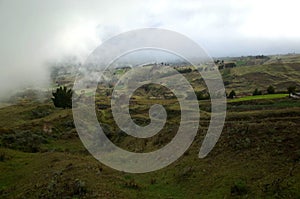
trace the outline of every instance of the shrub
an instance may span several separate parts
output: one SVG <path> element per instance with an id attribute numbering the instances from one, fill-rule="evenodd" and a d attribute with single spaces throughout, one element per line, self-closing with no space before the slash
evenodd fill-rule
<path id="1" fill-rule="evenodd" d="M 183 74 L 184 73 L 188 73 L 192 72 L 192 69 L 190 68 L 185 68 L 183 69 L 178 69 L 178 72 Z"/>
<path id="2" fill-rule="evenodd" d="M 210 97 L 208 93 L 207 93 L 196 91 L 195 94 L 197 98 L 197 100 L 206 100 L 210 99 Z M 187 94 L 186 99 L 189 100 L 193 99 L 193 97 L 194 93 L 190 92 L 188 93 Z"/>
<path id="3" fill-rule="evenodd" d="M 130 180 L 125 182 L 124 186 L 130 189 L 140 189 L 141 187 L 136 183 L 134 179 L 130 179 Z"/>
<path id="4" fill-rule="evenodd" d="M 150 183 L 152 185 L 157 183 L 157 180 L 155 178 L 151 178 Z"/>
<path id="5" fill-rule="evenodd" d="M 228 98 L 232 99 L 237 96 L 236 95 L 236 94 L 234 90 L 232 90 L 228 96 Z"/>
<path id="6" fill-rule="evenodd" d="M 203 92 L 198 92 L 200 91 L 196 92 L 195 93 L 198 100 L 206 100 L 210 99 L 210 97 L 208 93 L 201 91 Z"/>
<path id="7" fill-rule="evenodd" d="M 78 179 L 76 179 L 73 185 L 73 193 L 76 195 L 80 195 L 78 196 L 84 195 L 87 191 L 86 185 L 85 182 Z"/>
<path id="8" fill-rule="evenodd" d="M 35 119 L 42 118 L 47 116 L 51 114 L 52 112 L 51 107 L 45 106 L 38 106 L 38 107 L 32 110 L 31 113 L 32 117 L 30 118 Z"/>
<path id="9" fill-rule="evenodd" d="M 269 86 L 267 89 L 267 93 L 270 94 L 275 94 L 275 90 L 273 86 Z"/>
<path id="10" fill-rule="evenodd" d="M 40 148 L 41 144 L 46 143 L 47 143 L 47 140 L 43 137 L 37 134 L 27 131 L 23 131 L 21 132 L 15 132 L 11 134 L 5 134 L 1 135 L 1 146 L 9 148 L 14 149 L 20 150 L 26 152 L 30 152 L 34 153 L 40 151 Z"/>
<path id="11" fill-rule="evenodd" d="M 178 173 L 176 177 L 177 178 L 175 178 L 178 183 L 185 182 L 186 182 L 186 180 L 190 178 L 194 173 L 194 168 L 189 166 L 184 167 L 182 170 L 181 169 Z"/>
<path id="12" fill-rule="evenodd" d="M 290 86 L 287 88 L 288 94 L 295 94 L 296 90 L 296 86 Z"/>
<path id="13" fill-rule="evenodd" d="M 53 104 L 54 102 L 55 107 L 66 108 L 71 108 L 72 106 L 72 97 L 73 91 L 70 89 L 65 88 L 67 87 L 60 87 L 56 89 L 56 92 L 52 93 L 53 97 L 52 98 Z"/>
<path id="14" fill-rule="evenodd" d="M 253 91 L 253 96 L 262 95 L 262 91 L 260 91 L 256 88 L 254 92 Z"/>
<path id="15" fill-rule="evenodd" d="M 272 179 L 271 183 L 264 184 L 262 187 L 262 189 L 263 193 L 274 198 L 288 198 L 287 196 L 291 194 L 294 195 L 293 191 L 291 187 L 291 185 L 287 180 L 286 182 L 286 178 L 277 178 L 273 180 Z"/>
<path id="16" fill-rule="evenodd" d="M 38 197 L 36 198 L 88 198 L 86 197 L 88 190 L 85 182 L 79 179 L 72 180 L 74 179 L 67 177 L 64 176 L 62 171 L 55 173 L 51 180 L 50 178 L 50 182 L 41 188 L 41 192 L 38 193 Z"/>
<path id="17" fill-rule="evenodd" d="M 3 162 L 6 158 L 5 159 L 6 154 L 4 152 L 0 152 L 0 162 Z"/>
<path id="18" fill-rule="evenodd" d="M 11 157 L 8 155 L 7 154 L 5 151 L 0 151 L 0 162 L 3 162 L 10 159 Z"/>
<path id="19" fill-rule="evenodd" d="M 231 188 L 231 194 L 234 195 L 244 195 L 248 193 L 248 189 L 245 182 L 241 180 L 238 181 L 237 180 Z"/>

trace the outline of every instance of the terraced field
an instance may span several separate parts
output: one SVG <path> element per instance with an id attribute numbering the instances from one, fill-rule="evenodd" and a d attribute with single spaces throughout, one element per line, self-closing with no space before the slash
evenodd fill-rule
<path id="1" fill-rule="evenodd" d="M 48 104 L 27 104 L 12 106 L 0 109 L 1 123 L 0 135 L 1 135 L 0 176 L 1 198 L 65 198 L 69 197 L 88 198 L 138 198 L 142 197 L 169 198 L 197 198 L 201 197 L 206 198 L 275 198 L 296 198 L 300 196 L 299 190 L 300 168 L 299 164 L 300 156 L 300 133 L 299 129 L 300 109 L 300 101 L 284 98 L 282 99 L 268 99 L 233 102 L 229 104 L 226 124 L 221 137 L 213 151 L 204 159 L 199 159 L 197 155 L 210 118 L 209 101 L 200 101 L 201 115 L 200 128 L 197 137 L 192 146 L 180 160 L 163 169 L 149 174 L 129 174 L 113 170 L 95 160 L 86 150 L 81 143 L 72 124 L 72 115 L 70 110 L 63 110 L 57 109 Z M 177 131 L 176 120 L 180 119 L 173 102 L 168 104 L 164 101 L 167 109 L 173 118 L 157 136 L 144 140 L 138 140 L 126 135 L 119 136 L 117 129 L 113 127 L 109 109 L 102 111 L 101 115 L 105 116 L 106 126 L 109 130 L 111 141 L 123 148 L 134 152 L 152 151 L 160 148 L 169 142 Z M 146 122 L 147 116 L 146 112 L 135 115 L 133 110 L 133 118 L 140 119 L 139 122 Z M 46 133 L 42 130 L 45 123 L 53 125 L 51 133 Z M 48 115 L 36 117 L 36 111 L 48 112 Z M 144 101 L 139 105 L 134 105 L 132 109 L 143 108 L 142 104 L 151 102 Z M 34 136 L 29 136 L 23 131 L 29 131 Z M 27 139 L 31 144 L 26 144 L 23 139 Z M 25 147 L 19 148 L 20 143 Z"/>

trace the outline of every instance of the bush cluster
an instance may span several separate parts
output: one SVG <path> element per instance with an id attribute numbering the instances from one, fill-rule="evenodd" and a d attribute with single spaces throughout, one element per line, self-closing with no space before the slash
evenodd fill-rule
<path id="1" fill-rule="evenodd" d="M 22 131 L 20 132 L 16 132 L 9 134 L 2 134 L 0 137 L 0 141 L 1 139 L 0 145 L 4 147 L 13 149 L 20 150 L 24 152 L 29 152 L 33 153 L 38 152 L 41 150 L 41 145 L 48 142 L 47 139 L 40 135 L 29 131 Z"/>

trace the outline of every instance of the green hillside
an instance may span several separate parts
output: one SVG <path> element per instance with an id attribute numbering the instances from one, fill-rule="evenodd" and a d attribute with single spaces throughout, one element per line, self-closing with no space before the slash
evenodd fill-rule
<path id="1" fill-rule="evenodd" d="M 199 150 L 210 121 L 210 100 L 198 100 L 201 111 L 200 129 L 192 145 L 181 158 L 167 167 L 154 172 L 142 174 L 131 174 L 114 170 L 102 164 L 91 156 L 81 142 L 77 134 L 73 121 L 72 110 L 55 108 L 49 99 L 44 102 L 38 102 L 29 100 L 21 101 L 16 104 L 0 108 L 0 198 L 157 198 L 271 198 L 300 198 L 300 100 L 288 98 L 286 93 L 269 95 L 251 96 L 255 87 L 265 92 L 268 86 L 273 85 L 276 91 L 286 91 L 288 86 L 296 86 L 299 91 L 300 85 L 300 60 L 294 55 L 290 55 L 281 59 L 282 63 L 274 63 L 279 59 L 272 57 L 260 65 L 238 66 L 234 68 L 221 70 L 226 86 L 226 91 L 236 90 L 237 98 L 229 101 L 226 122 L 221 136 L 215 147 L 209 155 L 203 159 L 198 158 Z M 164 93 L 168 91 L 151 84 L 150 88 L 142 88 L 137 90 L 131 101 L 130 112 L 133 119 L 138 125 L 146 125 L 150 122 L 148 114 L 149 107 L 153 104 L 163 104 L 168 114 L 168 120 L 161 132 L 151 138 L 139 139 L 127 135 L 116 126 L 113 119 L 110 106 L 110 99 L 105 89 L 101 87 L 96 97 L 97 117 L 106 134 L 113 143 L 124 149 L 138 153 L 157 150 L 169 143 L 177 132 L 180 119 L 180 109 L 178 101 L 173 98 L 165 98 Z M 196 91 L 203 91 L 206 87 L 195 71 L 184 74 L 194 87 Z"/>
<path id="2" fill-rule="evenodd" d="M 111 169 L 96 161 L 83 147 L 72 124 L 72 118 L 71 111 L 57 109 L 48 104 L 29 104 L 12 106 L 0 109 L 1 130 L 0 128 L 1 141 L 0 166 L 1 174 L 0 178 L 1 198 L 66 198 L 70 197 L 87 198 L 154 198 L 219 198 L 229 197 L 240 198 L 294 198 L 300 196 L 299 189 L 300 169 L 299 165 L 300 155 L 299 143 L 300 139 L 299 122 L 300 116 L 300 102 L 288 99 L 277 99 L 273 100 L 248 101 L 229 104 L 226 124 L 221 138 L 212 152 L 204 159 L 198 159 L 199 148 L 206 130 L 209 119 L 208 104 L 204 101 L 200 103 L 202 108 L 201 128 L 191 148 L 186 152 L 184 156 L 170 166 L 156 172 L 145 174 L 128 174 Z M 133 151 L 153 150 L 159 148 L 168 141 L 173 134 L 168 127 L 161 133 L 148 141 L 136 142 L 128 136 L 118 140 L 115 134 L 111 136 L 116 144 Z M 53 124 L 53 133 L 47 133 L 42 131 L 44 123 Z M 49 114 L 38 118 L 33 113 L 37 110 L 48 110 Z M 24 131 L 30 131 L 32 136 L 28 136 Z M 174 120 L 178 117 L 175 111 Z M 27 139 L 30 144 L 23 141 Z"/>

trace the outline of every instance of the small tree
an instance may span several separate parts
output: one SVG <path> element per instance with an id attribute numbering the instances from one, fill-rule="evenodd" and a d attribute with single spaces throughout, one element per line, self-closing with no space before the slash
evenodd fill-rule
<path id="1" fill-rule="evenodd" d="M 288 92 L 288 94 L 295 94 L 296 90 L 296 86 L 291 86 L 287 88 Z"/>
<path id="2" fill-rule="evenodd" d="M 56 89 L 56 92 L 52 93 L 53 97 L 52 98 L 53 104 L 54 102 L 55 107 L 66 108 L 71 108 L 72 106 L 72 97 L 73 91 L 70 89 L 65 88 L 67 87 L 60 87 Z"/>
<path id="3" fill-rule="evenodd" d="M 260 91 L 256 88 L 254 92 L 253 91 L 253 96 L 260 95 L 262 95 L 262 91 Z"/>
<path id="4" fill-rule="evenodd" d="M 275 90 L 273 86 L 269 86 L 267 89 L 268 94 L 274 94 L 275 92 Z"/>
<path id="5" fill-rule="evenodd" d="M 206 100 L 210 99 L 210 97 L 209 93 L 205 92 L 206 93 L 200 92 L 195 92 L 196 96 L 198 100 Z"/>
<path id="6" fill-rule="evenodd" d="M 237 96 L 236 95 L 236 94 L 234 90 L 232 90 L 228 96 L 228 98 L 232 99 Z"/>

